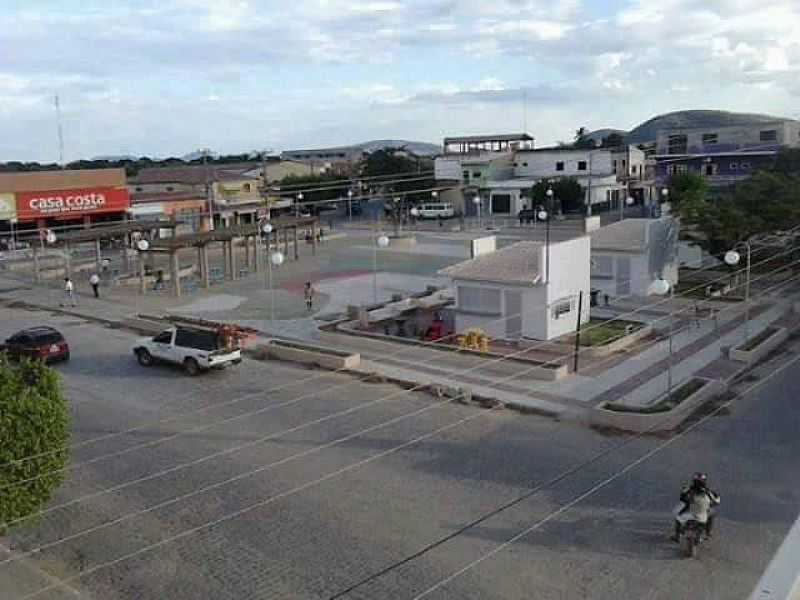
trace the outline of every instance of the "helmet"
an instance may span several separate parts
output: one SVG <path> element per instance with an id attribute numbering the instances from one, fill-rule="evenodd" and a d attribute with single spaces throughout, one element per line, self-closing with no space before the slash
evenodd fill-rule
<path id="1" fill-rule="evenodd" d="M 708 478 L 707 474 L 700 472 L 696 472 L 692 477 L 692 486 L 699 489 L 705 489 L 707 486 L 707 482 Z"/>

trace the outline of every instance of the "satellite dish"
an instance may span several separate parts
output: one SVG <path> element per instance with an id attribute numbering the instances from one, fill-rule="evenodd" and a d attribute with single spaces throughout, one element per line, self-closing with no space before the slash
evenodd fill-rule
<path id="1" fill-rule="evenodd" d="M 140 239 L 136 244 L 137 247 L 139 251 L 147 251 L 149 248 L 149 242 L 144 239 Z"/>

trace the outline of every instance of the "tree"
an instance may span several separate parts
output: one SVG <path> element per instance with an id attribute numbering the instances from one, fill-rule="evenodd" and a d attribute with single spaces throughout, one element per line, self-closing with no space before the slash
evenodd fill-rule
<path id="1" fill-rule="evenodd" d="M 0 486 L 3 490 L 0 496 L 0 531 L 4 530 L 7 523 L 29 516 L 47 502 L 63 479 L 63 469 L 68 459 L 69 413 L 57 373 L 39 361 L 23 361 L 20 365 L 11 364 L 5 354 L 0 354 L 0 452 Z"/>
<path id="2" fill-rule="evenodd" d="M 800 148 L 783 148 L 779 151 L 773 171 L 787 175 L 800 175 Z"/>
<path id="3" fill-rule="evenodd" d="M 294 198 L 301 190 L 303 194 L 302 203 L 323 201 L 341 198 L 347 196 L 348 183 L 339 176 L 334 174 L 290 175 L 283 178 L 279 183 L 281 190 L 281 195 Z"/>
<path id="4" fill-rule="evenodd" d="M 546 180 L 541 180 L 535 184 L 531 190 L 531 196 L 534 205 L 548 206 L 547 190 L 552 187 L 553 191 L 553 212 L 572 212 L 581 210 L 584 202 L 584 189 L 575 178 L 561 178 L 550 182 Z"/>
<path id="5" fill-rule="evenodd" d="M 787 175 L 773 171 L 760 171 L 713 200 L 694 200 L 679 209 L 682 219 L 694 235 L 696 243 L 713 255 L 723 254 L 739 241 L 745 240 L 757 234 L 788 230 L 800 224 L 800 176 Z"/>
<path id="6" fill-rule="evenodd" d="M 669 199 L 672 210 L 687 222 L 693 222 L 697 216 L 697 212 L 703 209 L 709 198 L 709 189 L 706 179 L 697 172 L 687 172 L 674 175 L 669 180 Z"/>
<path id="7" fill-rule="evenodd" d="M 382 193 L 389 196 L 395 193 L 413 192 L 402 195 L 406 201 L 422 201 L 430 199 L 430 192 L 414 192 L 414 190 L 426 190 L 435 187 L 435 178 L 415 174 L 430 169 L 430 164 L 423 164 L 423 159 L 414 155 L 404 156 L 401 148 L 383 148 L 368 154 L 362 162 L 361 171 L 365 177 L 380 178 L 370 181 L 368 186 L 378 193 Z M 392 179 L 391 175 L 398 176 Z"/>

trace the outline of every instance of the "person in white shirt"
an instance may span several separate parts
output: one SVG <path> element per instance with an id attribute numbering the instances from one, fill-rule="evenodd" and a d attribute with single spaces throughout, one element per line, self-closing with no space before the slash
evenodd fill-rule
<path id="1" fill-rule="evenodd" d="M 68 302 L 72 307 L 76 306 L 76 302 L 74 296 L 74 287 L 73 283 L 69 277 L 65 277 L 64 282 L 64 302 L 61 303 L 61 306 L 65 306 Z"/>
<path id="2" fill-rule="evenodd" d="M 100 278 L 97 273 L 93 273 L 89 278 L 89 282 L 92 288 L 95 298 L 99 298 L 99 290 Z"/>

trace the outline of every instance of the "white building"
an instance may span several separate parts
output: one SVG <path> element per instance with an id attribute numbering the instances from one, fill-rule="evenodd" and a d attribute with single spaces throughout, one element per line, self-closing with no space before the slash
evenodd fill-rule
<path id="1" fill-rule="evenodd" d="M 678 240 L 679 226 L 677 221 L 671 218 L 656 219 L 626 219 L 598 229 L 590 233 L 591 241 L 591 288 L 613 297 L 633 295 L 638 296 L 650 295 L 653 282 L 663 277 L 674 285 L 678 283 Z"/>
<path id="2" fill-rule="evenodd" d="M 489 195 L 489 210 L 491 214 L 516 216 L 519 211 L 526 208 L 532 208 L 529 196 L 530 189 L 542 179 L 555 179 L 565 177 L 573 177 L 584 189 L 585 196 L 584 201 L 595 207 L 607 206 L 613 208 L 626 198 L 626 185 L 622 183 L 618 174 L 619 165 L 620 158 L 614 149 L 545 148 L 534 150 L 521 150 L 516 152 L 513 163 L 513 178 L 488 181 Z"/>
<path id="3" fill-rule="evenodd" d="M 457 333 L 472 328 L 479 328 L 493 338 L 514 339 L 525 338 L 548 340 L 573 332 L 577 327 L 579 295 L 584 294 L 580 319 L 583 324 L 589 320 L 590 262 L 590 240 L 586 236 L 559 242 L 551 242 L 548 246 L 541 242 L 519 242 L 496 251 L 443 269 L 440 273 L 450 277 L 455 294 L 455 325 Z"/>

